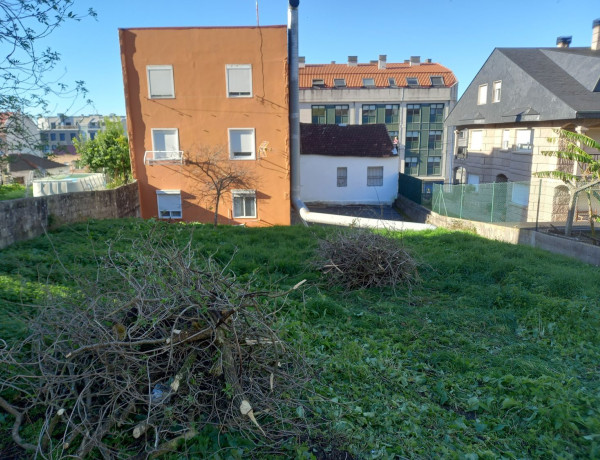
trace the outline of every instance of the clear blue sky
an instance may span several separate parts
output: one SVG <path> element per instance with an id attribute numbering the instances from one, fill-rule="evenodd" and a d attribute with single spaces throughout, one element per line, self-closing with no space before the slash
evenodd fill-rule
<path id="1" fill-rule="evenodd" d="M 465 89 L 495 47 L 555 47 L 556 36 L 573 35 L 572 46 L 590 46 L 593 20 L 600 17 L 600 2 L 596 0 L 432 0 L 426 1 L 388 0 L 300 0 L 299 13 L 300 39 L 300 55 L 306 56 L 306 63 L 346 62 L 347 55 L 358 55 L 359 62 L 367 62 L 385 53 L 389 62 L 401 62 L 414 54 L 440 63 L 453 70 L 459 81 L 459 95 Z M 57 69 L 65 83 L 84 79 L 94 106 L 84 106 L 83 102 L 75 104 L 67 113 L 110 113 L 125 114 L 118 36 L 118 29 L 131 27 L 206 26 L 256 26 L 256 0 L 100 0 L 75 0 L 81 12 L 92 6 L 98 13 L 97 21 L 89 18 L 64 25 L 50 36 L 47 43 L 61 53 L 62 60 Z M 260 25 L 287 24 L 287 0 L 258 0 Z M 68 106 L 63 100 L 50 105 L 53 113 L 66 111 Z"/>

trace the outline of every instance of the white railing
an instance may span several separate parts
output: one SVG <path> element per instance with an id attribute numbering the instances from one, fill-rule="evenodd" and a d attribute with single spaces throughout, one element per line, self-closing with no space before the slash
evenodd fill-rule
<path id="1" fill-rule="evenodd" d="M 172 163 L 183 164 L 183 151 L 146 151 L 144 157 L 144 164 L 149 165 L 157 163 Z"/>

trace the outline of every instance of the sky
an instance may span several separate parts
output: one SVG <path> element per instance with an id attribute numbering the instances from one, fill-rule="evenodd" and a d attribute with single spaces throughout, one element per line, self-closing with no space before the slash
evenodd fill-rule
<path id="1" fill-rule="evenodd" d="M 359 63 L 376 59 L 381 54 L 387 55 L 387 62 L 402 62 L 412 56 L 421 56 L 422 60 L 429 58 L 447 67 L 454 72 L 459 82 L 459 96 L 465 90 L 495 47 L 554 47 L 558 36 L 573 36 L 571 47 L 590 47 L 593 20 L 600 17 L 600 2 L 596 0 L 430 0 L 426 1 L 390 0 L 299 0 L 299 56 L 305 56 L 307 64 L 346 62 L 348 55 L 357 55 Z M 257 25 L 256 0 L 119 0 L 75 0 L 76 10 L 84 13 L 91 5 L 99 16 L 64 24 L 45 40 L 43 46 L 50 46 L 61 54 L 61 60 L 52 77 L 70 85 L 77 80 L 84 80 L 93 104 L 87 105 L 82 101 L 51 100 L 48 115 L 65 112 L 70 115 L 96 113 L 126 115 L 118 37 L 118 28 L 196 26 L 253 26 Z M 287 24 L 287 0 L 258 0 L 259 25 Z"/>

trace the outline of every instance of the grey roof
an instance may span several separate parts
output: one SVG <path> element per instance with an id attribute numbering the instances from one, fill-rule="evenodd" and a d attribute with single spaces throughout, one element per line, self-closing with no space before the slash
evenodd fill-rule
<path id="1" fill-rule="evenodd" d="M 446 120 L 449 125 L 460 125 L 573 119 L 587 117 L 600 119 L 600 51 L 594 51 L 589 48 L 496 48 L 484 64 Z M 489 92 L 487 104 L 477 105 L 477 93 L 480 85 L 489 84 L 488 92 L 493 86 L 493 82 L 502 80 L 502 94 L 500 103 L 493 103 Z"/>
<path id="2" fill-rule="evenodd" d="M 55 162 L 44 157 L 40 157 L 29 154 L 9 154 L 9 168 L 11 172 L 36 170 L 41 169 L 45 169 L 45 170 L 57 168 L 64 168 L 66 165 Z"/>

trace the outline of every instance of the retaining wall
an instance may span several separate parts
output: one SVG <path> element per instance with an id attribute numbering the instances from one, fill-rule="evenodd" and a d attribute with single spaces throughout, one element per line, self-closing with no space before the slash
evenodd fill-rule
<path id="1" fill-rule="evenodd" d="M 520 226 L 501 225 L 448 217 L 440 215 L 400 195 L 396 201 L 396 206 L 412 220 L 416 222 L 428 223 L 445 228 L 471 231 L 486 238 L 516 244 L 523 244 L 535 247 L 559 254 L 568 256 L 593 265 L 600 266 L 600 246 L 595 246 L 557 235 L 553 235 L 536 231 L 532 224 L 524 223 Z"/>
<path id="2" fill-rule="evenodd" d="M 62 194 L 50 196 L 12 200 L 0 201 L 0 249 L 19 241 L 29 239 L 43 234 L 46 229 L 53 229 L 62 225 L 94 219 L 134 217 L 139 217 L 140 213 L 138 189 L 137 182 L 114 189 Z"/>

